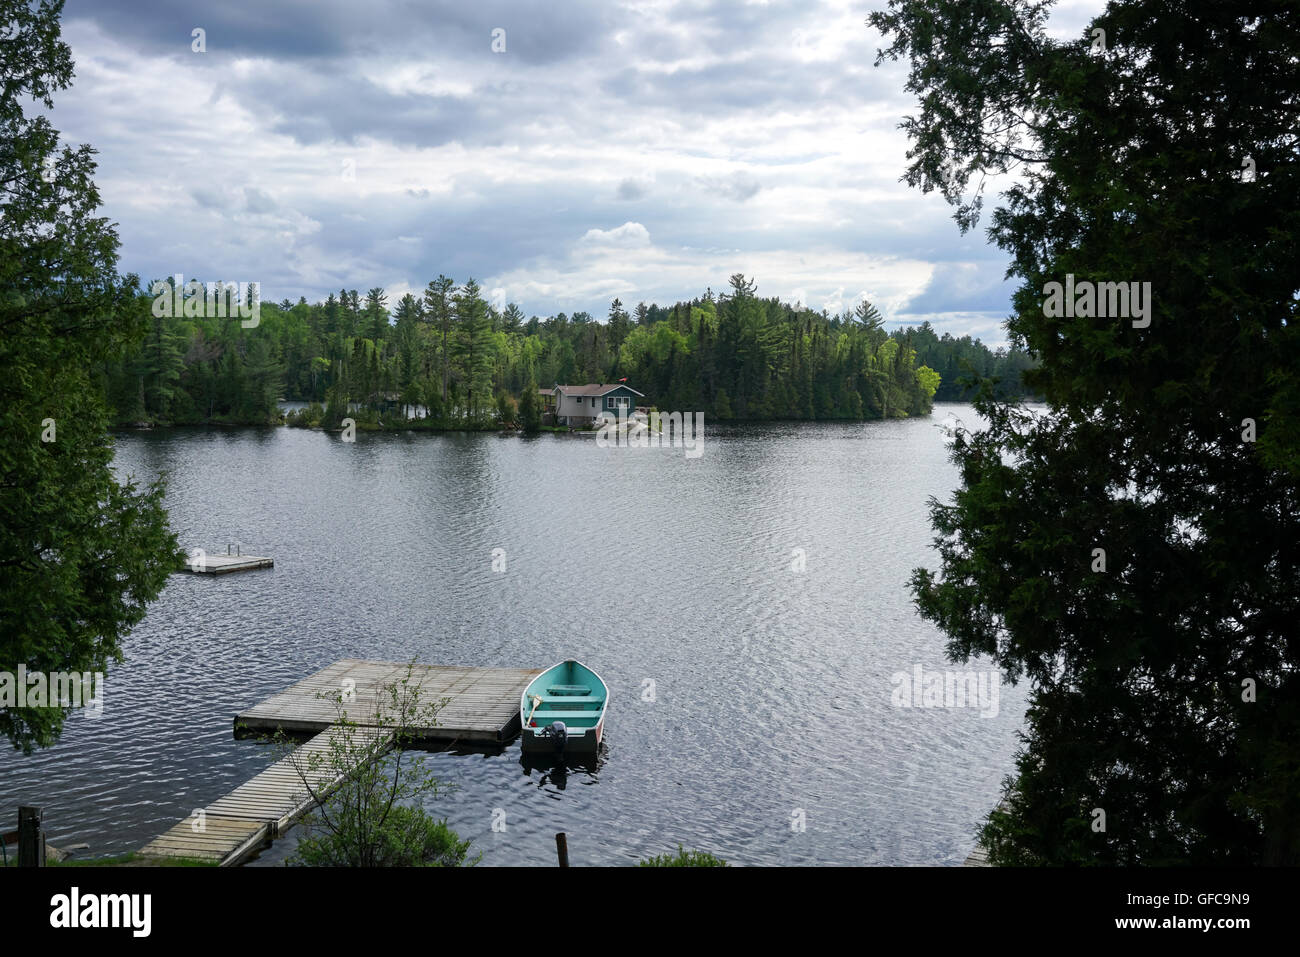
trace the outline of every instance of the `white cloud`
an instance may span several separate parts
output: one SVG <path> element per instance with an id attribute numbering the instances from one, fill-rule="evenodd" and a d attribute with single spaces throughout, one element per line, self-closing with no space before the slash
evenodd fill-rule
<path id="1" fill-rule="evenodd" d="M 648 246 L 650 242 L 649 232 L 642 223 L 628 221 L 613 229 L 604 230 L 596 228 L 589 229 L 582 238 L 581 243 L 590 246 L 617 247 L 624 248 Z"/>
<path id="2" fill-rule="evenodd" d="M 457 3 L 433 3 L 413 22 L 404 3 L 376 0 L 363 10 L 340 0 L 321 0 L 294 29 L 241 29 L 266 17 L 256 0 L 233 0 L 208 9 L 208 54 L 191 54 L 188 40 L 126 0 L 97 0 L 67 13 L 63 27 L 77 63 L 75 86 L 57 97 L 53 120 L 66 139 L 98 147 L 105 214 L 120 224 L 123 269 L 154 275 L 260 275 L 268 298 L 321 299 L 332 290 L 385 285 L 393 302 L 443 272 L 460 281 L 472 275 L 538 314 L 582 309 L 603 317 L 611 297 L 669 303 L 724 288 L 734 271 L 755 277 L 762 294 L 794 295 L 828 312 L 852 309 L 863 289 L 889 319 L 908 310 L 983 325 L 1000 290 L 987 280 L 1006 260 L 973 235 L 961 237 L 944 203 L 900 184 L 908 144 L 896 125 L 915 105 L 903 89 L 905 65 L 869 66 L 880 39 L 865 27 L 856 0 L 831 0 L 813 5 L 581 2 L 513 11 L 508 54 L 492 55 L 480 21 Z M 1062 0 L 1070 29 L 1086 21 L 1088 0 Z"/>

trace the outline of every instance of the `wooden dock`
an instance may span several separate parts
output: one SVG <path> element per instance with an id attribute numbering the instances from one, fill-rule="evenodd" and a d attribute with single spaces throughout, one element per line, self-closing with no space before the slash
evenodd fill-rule
<path id="1" fill-rule="evenodd" d="M 971 867 L 988 867 L 993 866 L 989 863 L 987 849 L 981 844 L 977 843 L 975 847 L 969 855 L 963 862 L 962 866 Z M 1003 812 L 1009 812 L 1005 798 L 999 801 L 995 810 Z"/>
<path id="2" fill-rule="evenodd" d="M 968 857 L 964 861 L 962 866 L 969 867 L 987 867 L 991 866 L 988 861 L 987 852 L 982 845 L 977 845 Z"/>
<path id="3" fill-rule="evenodd" d="M 222 555 L 205 555 L 201 557 L 192 557 L 182 565 L 180 570 L 198 574 L 210 574 L 217 575 L 248 570 L 273 567 L 274 563 L 272 557 L 260 556 Z"/>
<path id="4" fill-rule="evenodd" d="M 525 686 L 545 669 L 514 669 L 425 665 L 415 665 L 411 680 L 420 686 L 422 703 L 444 702 L 436 717 L 437 727 L 414 729 L 414 736 L 421 739 L 503 742 L 519 730 L 519 700 Z M 348 690 L 355 696 L 347 706 L 349 719 L 365 725 L 374 714 L 380 689 L 405 677 L 407 664 L 344 658 L 236 716 L 235 730 L 314 732 L 325 730 L 337 720 L 337 708 L 329 697 Z"/>
<path id="5" fill-rule="evenodd" d="M 318 794 L 328 794 L 341 780 L 346 770 L 329 761 L 332 743 L 343 730 L 335 726 L 318 735 L 247 782 L 174 827 L 144 847 L 139 854 L 153 858 L 179 857 L 213 861 L 224 867 L 238 864 L 271 840 L 281 835 L 314 804 L 305 782 Z M 393 734 L 379 728 L 354 728 L 348 752 L 378 757 L 392 745 Z M 313 767 L 312 754 L 320 755 L 320 760 Z"/>
<path id="6" fill-rule="evenodd" d="M 179 857 L 211 861 L 222 866 L 236 865 L 285 832 L 313 803 L 302 777 L 305 772 L 314 791 L 327 794 L 341 780 L 343 771 L 336 767 L 310 768 L 312 752 L 327 756 L 337 735 L 349 733 L 337 724 L 338 711 L 330 696 L 345 691 L 352 699 L 345 705 L 354 741 L 348 752 L 362 750 L 373 759 L 393 745 L 393 730 L 378 726 L 380 695 L 386 686 L 406 678 L 408 665 L 344 658 L 236 716 L 235 730 L 319 732 L 289 755 L 149 843 L 139 853 L 146 858 Z M 410 679 L 421 689 L 421 703 L 442 703 L 434 727 L 414 729 L 415 738 L 502 742 L 518 731 L 520 694 L 530 681 L 544 670 L 415 665 Z"/>

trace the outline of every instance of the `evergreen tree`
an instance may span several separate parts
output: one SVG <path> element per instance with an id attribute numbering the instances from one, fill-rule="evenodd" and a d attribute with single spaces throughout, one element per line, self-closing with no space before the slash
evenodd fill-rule
<path id="1" fill-rule="evenodd" d="M 541 430 L 541 411 L 539 390 L 535 380 L 530 380 L 524 389 L 519 402 L 519 413 L 522 426 L 525 432 L 535 433 Z"/>
<path id="2" fill-rule="evenodd" d="M 1028 163 L 993 217 L 991 236 L 1012 255 L 1011 272 L 1022 280 L 1008 326 L 1014 340 L 1042 363 L 1024 377 L 1048 401 L 1049 415 L 1030 415 L 985 389 L 976 405 L 990 426 L 955 443 L 962 484 L 953 502 L 932 507 L 943 572 L 918 570 L 913 580 L 921 612 L 946 630 L 954 659 L 984 654 L 1033 687 L 1017 772 L 982 836 L 999 864 L 1300 864 L 1300 596 L 1300 488 L 1293 400 L 1300 363 L 1295 272 L 1300 180 L 1293 174 L 1300 100 L 1300 12 L 1292 5 L 1214 0 L 1113 0 L 1078 38 L 1049 38 L 1040 4 L 896 1 L 870 20 L 893 41 L 885 56 L 907 56 L 921 110 L 905 124 L 914 143 L 907 181 L 948 195 L 963 229 L 975 224 L 981 197 L 970 185 Z M 1068 280 L 1091 292 L 1093 282 L 1151 283 L 1143 316 L 1079 298 L 1068 312 L 1051 306 L 1051 286 Z M 1093 52 L 1093 30 L 1103 30 L 1111 45 Z M 1250 181 L 1239 175 L 1247 155 L 1259 173 Z"/>
<path id="3" fill-rule="evenodd" d="M 120 485 L 113 471 L 107 412 L 99 382 L 91 374 L 107 360 L 120 360 L 125 344 L 139 341 L 149 331 L 135 302 L 138 280 L 116 276 L 118 238 L 110 221 L 98 215 L 99 195 L 94 183 L 94 150 L 88 145 L 58 148 L 58 134 L 43 113 L 53 108 L 53 94 L 70 86 L 73 75 L 71 52 L 60 33 L 61 1 L 33 5 L 23 0 L 0 0 L 5 83 L 0 84 L 0 202 L 5 216 L 0 235 L 0 531 L 0 672 L 103 672 L 122 656 L 121 641 L 158 595 L 180 555 L 168 523 L 161 486 Z M 0 732 L 23 751 L 52 744 L 61 732 L 67 707 L 0 708 Z M 28 117 L 23 108 L 34 100 L 43 109 Z"/>
<path id="4" fill-rule="evenodd" d="M 451 333 L 454 319 L 452 296 L 455 281 L 441 274 L 428 284 L 424 297 L 424 310 L 427 321 L 432 328 L 435 336 L 437 357 L 440 371 L 441 395 L 441 403 L 444 408 L 448 406 L 451 356 Z"/>
<path id="5" fill-rule="evenodd" d="M 364 311 L 364 318 L 366 334 L 377 344 L 388 337 L 390 326 L 390 319 L 387 307 L 387 297 L 383 288 L 376 287 L 368 290 Z"/>
<path id="6" fill-rule="evenodd" d="M 133 419 L 168 422 L 173 419 L 173 408 L 184 366 L 183 354 L 189 342 L 179 322 L 172 322 L 148 313 L 145 299 L 138 297 L 131 304 L 139 312 L 147 330 L 134 360 L 128 363 L 138 380 L 138 410 Z"/>
<path id="7" fill-rule="evenodd" d="M 611 304 L 608 315 L 609 341 L 611 348 L 616 354 L 628 334 L 631 326 L 630 318 L 619 299 L 615 298 Z"/>
<path id="8" fill-rule="evenodd" d="M 491 395 L 490 373 L 492 361 L 491 353 L 491 331 L 487 303 L 482 299 L 480 287 L 472 277 L 455 293 L 454 300 L 456 327 L 454 354 L 462 371 L 466 411 L 471 420 L 477 417 L 481 406 Z"/>
<path id="9" fill-rule="evenodd" d="M 515 303 L 512 302 L 507 304 L 502 316 L 501 328 L 508 334 L 513 335 L 519 334 L 522 328 L 523 322 L 523 313 Z"/>

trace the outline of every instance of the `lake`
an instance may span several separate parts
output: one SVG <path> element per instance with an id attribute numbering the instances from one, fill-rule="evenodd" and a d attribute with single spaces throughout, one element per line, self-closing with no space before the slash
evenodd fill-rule
<path id="1" fill-rule="evenodd" d="M 567 831 L 573 864 L 621 865 L 682 846 L 709 850 L 737 865 L 830 864 L 949 865 L 962 862 L 1012 763 L 1026 690 L 1002 684 L 996 707 L 900 707 L 893 675 L 989 669 L 987 662 L 947 663 L 943 634 L 916 614 L 906 582 L 914 566 L 937 564 L 925 505 L 930 495 L 948 499 L 958 480 L 937 422 L 950 413 L 975 424 L 969 405 L 938 405 L 932 419 L 707 427 L 702 456 L 688 459 L 681 449 L 600 449 L 590 436 L 463 434 L 359 434 L 353 445 L 321 432 L 288 429 L 172 430 L 118 435 L 116 465 L 121 475 L 169 475 L 168 507 L 182 546 L 223 553 L 228 542 L 275 559 L 274 569 L 215 577 L 177 574 L 124 645 L 126 661 L 108 674 L 102 716 L 72 715 L 59 745 L 26 759 L 14 751 L 0 755 L 0 805 L 11 829 L 19 802 L 42 805 L 51 843 L 89 842 L 94 856 L 135 849 L 264 768 L 275 758 L 269 745 L 232 736 L 234 714 L 342 657 L 538 668 L 572 656 L 594 666 L 611 688 L 604 756 L 596 768 L 547 773 L 522 765 L 517 740 L 499 754 L 434 752 L 433 767 L 457 790 L 428 804 L 493 865 L 553 864 L 555 831 Z M 292 832 L 252 865 L 278 865 L 292 850 Z M 497 549 L 504 550 L 505 570 L 492 569 Z"/>

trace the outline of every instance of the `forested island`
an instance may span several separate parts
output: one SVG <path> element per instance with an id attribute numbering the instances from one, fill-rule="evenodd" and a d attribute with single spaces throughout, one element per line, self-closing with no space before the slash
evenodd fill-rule
<path id="1" fill-rule="evenodd" d="M 967 397 L 966 376 L 998 378 L 1002 394 L 1023 395 L 1020 374 L 1033 363 L 1022 350 L 991 350 L 978 340 L 937 335 L 929 324 L 886 332 L 879 310 L 865 300 L 852 312 L 833 315 L 757 295 L 755 283 L 737 273 L 725 295 L 712 293 L 667 307 L 642 302 L 630 310 L 615 298 L 603 322 L 585 312 L 527 317 L 513 302 L 496 309 L 473 278 L 460 285 L 441 274 L 418 297 L 408 292 L 391 309 L 385 289 L 342 290 L 317 303 L 259 303 L 257 321 L 214 315 L 198 295 L 188 308 L 157 316 L 153 282 L 133 298 L 140 335 L 121 355 L 102 366 L 103 388 L 116 425 L 269 424 L 281 422 L 280 398 L 314 404 L 289 424 L 336 426 L 346 414 L 371 427 L 492 428 L 528 417 L 540 384 L 629 381 L 659 409 L 702 411 L 719 420 L 861 420 L 927 414 L 933 401 Z"/>

